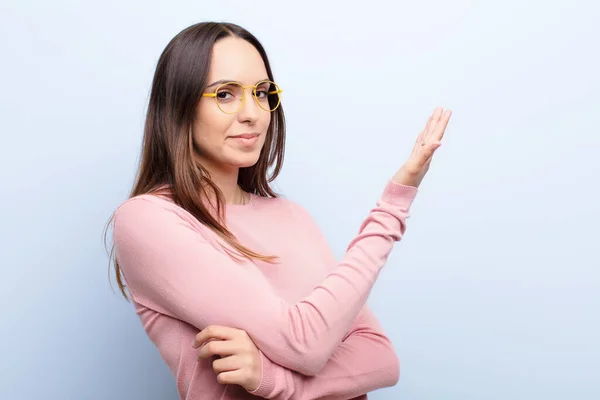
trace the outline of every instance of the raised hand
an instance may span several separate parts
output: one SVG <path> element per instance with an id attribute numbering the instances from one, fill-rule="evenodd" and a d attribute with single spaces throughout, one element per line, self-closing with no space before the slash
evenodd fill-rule
<path id="1" fill-rule="evenodd" d="M 444 135 L 447 125 L 452 114 L 451 110 L 444 110 L 440 107 L 437 107 L 429 118 L 426 125 L 419 135 L 409 158 L 406 162 L 397 172 L 392 179 L 398 183 L 403 184 L 408 186 L 419 187 L 424 177 L 428 170 L 435 151 L 441 146 L 441 141 Z"/>

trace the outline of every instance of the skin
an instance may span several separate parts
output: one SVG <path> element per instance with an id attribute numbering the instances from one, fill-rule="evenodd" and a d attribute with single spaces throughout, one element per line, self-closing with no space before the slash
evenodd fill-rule
<path id="1" fill-rule="evenodd" d="M 242 109 L 236 114 L 228 115 L 219 110 L 213 98 L 205 97 L 198 103 L 196 123 L 193 127 L 193 137 L 200 161 L 210 173 L 213 180 L 223 192 L 227 204 L 238 204 L 242 202 L 243 194 L 237 183 L 239 168 L 251 166 L 257 162 L 263 145 L 271 117 L 270 113 L 261 109 L 253 99 L 251 89 L 246 89 L 246 100 Z M 198 359 L 214 358 L 213 367 L 220 384 L 237 384 L 250 391 L 257 389 L 261 380 L 261 354 L 246 332 L 225 326 L 209 326 L 198 333 L 192 346 L 197 353 Z M 243 40 L 235 38 L 227 38 L 218 42 L 213 49 L 213 57 L 208 80 L 209 84 L 223 79 L 236 81 L 246 85 L 251 85 L 268 78 L 265 66 L 260 55 L 252 45 Z M 398 183 L 409 186 L 419 187 L 430 166 L 435 151 L 439 148 L 452 112 L 438 107 L 428 119 L 424 128 L 418 136 L 408 160 L 397 170 L 392 179 Z M 248 146 L 231 137 L 243 133 L 258 133 L 258 140 Z M 215 86 L 211 86 L 207 91 L 214 90 Z"/>
<path id="2" fill-rule="evenodd" d="M 219 109 L 214 98 L 202 97 L 196 109 L 196 121 L 192 128 L 193 138 L 200 162 L 210 173 L 212 179 L 223 192 L 227 204 L 236 204 L 241 202 L 241 190 L 237 184 L 239 168 L 253 166 L 258 160 L 264 143 L 271 118 L 271 113 L 260 108 L 252 96 L 252 89 L 248 88 L 245 93 L 246 97 L 242 109 L 236 114 L 225 114 Z M 259 53 L 250 43 L 238 38 L 225 38 L 215 44 L 208 79 L 209 85 L 220 80 L 238 81 L 243 85 L 253 85 L 260 81 L 268 78 L 265 66 Z M 258 139 L 253 145 L 247 145 L 232 136 L 245 133 L 258 133 Z M 207 86 L 205 93 L 214 92 L 218 85 Z"/>

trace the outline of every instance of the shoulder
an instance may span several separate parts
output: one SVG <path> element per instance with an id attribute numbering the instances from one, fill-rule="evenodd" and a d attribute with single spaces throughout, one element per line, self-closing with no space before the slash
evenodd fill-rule
<path id="1" fill-rule="evenodd" d="M 183 226 L 191 228 L 196 226 L 195 219 L 185 210 L 167 198 L 161 196 L 150 194 L 143 194 L 127 199 L 118 206 L 113 215 L 113 234 L 116 241 L 120 238 L 134 236 L 139 238 L 143 238 L 152 235 L 158 235 L 162 236 L 172 234 L 177 230 Z"/>
<path id="2" fill-rule="evenodd" d="M 120 221 L 139 220 L 142 218 L 158 214 L 177 212 L 175 210 L 179 207 L 166 198 L 151 194 L 143 194 L 127 199 L 118 206 L 114 213 L 115 219 Z"/>

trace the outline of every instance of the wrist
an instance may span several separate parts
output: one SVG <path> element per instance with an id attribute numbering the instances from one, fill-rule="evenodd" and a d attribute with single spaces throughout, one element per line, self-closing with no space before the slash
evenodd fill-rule
<path id="1" fill-rule="evenodd" d="M 395 174 L 392 179 L 395 183 L 406 186 L 410 186 L 416 188 L 418 188 L 421 182 L 422 178 L 419 173 L 413 173 L 408 171 L 402 166 Z"/>
<path id="2" fill-rule="evenodd" d="M 260 355 L 261 363 L 260 372 L 260 376 L 257 387 L 253 390 L 246 390 L 251 394 L 264 398 L 268 398 L 275 386 L 275 374 L 276 372 L 274 363 L 267 358 L 263 353 L 259 351 Z"/>

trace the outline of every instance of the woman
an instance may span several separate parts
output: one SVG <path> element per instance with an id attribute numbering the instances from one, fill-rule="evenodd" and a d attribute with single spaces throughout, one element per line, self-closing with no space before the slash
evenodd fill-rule
<path id="1" fill-rule="evenodd" d="M 313 219 L 301 206 L 277 196 L 268 184 L 280 173 L 284 152 L 285 130 L 280 88 L 275 82 L 265 51 L 255 37 L 239 26 L 225 23 L 200 23 L 183 30 L 169 43 L 159 59 L 153 82 L 147 115 L 140 169 L 130 198 L 119 206 L 114 215 L 115 269 L 122 293 L 130 296 L 146 332 L 176 377 L 179 394 L 184 399 L 238 399 L 258 397 L 275 399 L 366 398 L 367 392 L 396 384 L 400 370 L 394 348 L 365 304 L 371 289 L 395 242 L 403 236 L 409 208 L 447 125 L 451 113 L 437 108 L 418 138 L 412 155 L 387 184 L 376 206 L 366 218 L 342 261 L 337 263 Z"/>

